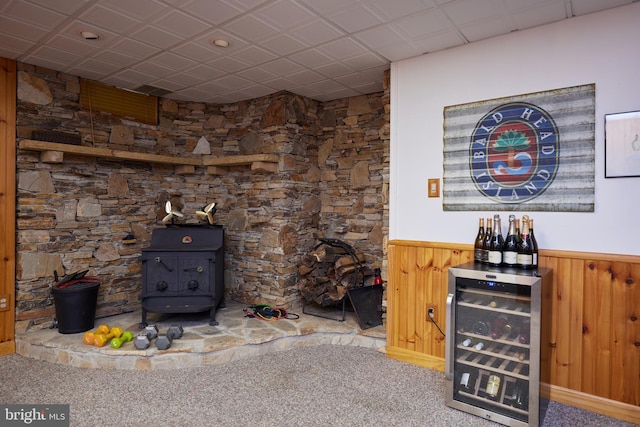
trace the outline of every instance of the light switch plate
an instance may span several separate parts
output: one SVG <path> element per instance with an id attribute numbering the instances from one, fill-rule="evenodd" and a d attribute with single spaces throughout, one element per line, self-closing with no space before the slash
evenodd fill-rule
<path id="1" fill-rule="evenodd" d="M 435 198 L 440 197 L 440 179 L 438 178 L 434 178 L 432 179 L 428 179 L 428 197 L 431 198 Z"/>

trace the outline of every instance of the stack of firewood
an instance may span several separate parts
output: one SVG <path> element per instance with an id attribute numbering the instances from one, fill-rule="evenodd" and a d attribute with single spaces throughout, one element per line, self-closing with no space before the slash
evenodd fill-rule
<path id="1" fill-rule="evenodd" d="M 324 307 L 338 303 L 346 296 L 347 290 L 356 287 L 372 285 L 373 281 L 373 271 L 365 265 L 365 256 L 360 253 L 350 253 L 346 248 L 324 244 L 313 249 L 303 257 L 298 269 L 300 277 L 298 286 L 302 296 L 308 302 L 314 302 Z"/>

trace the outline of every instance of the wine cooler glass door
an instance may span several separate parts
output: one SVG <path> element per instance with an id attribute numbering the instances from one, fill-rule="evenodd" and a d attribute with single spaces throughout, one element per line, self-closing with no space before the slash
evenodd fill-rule
<path id="1" fill-rule="evenodd" d="M 452 373 L 453 400 L 490 411 L 500 415 L 527 423 L 529 414 L 529 395 L 532 370 L 531 365 L 532 355 L 530 343 L 531 333 L 531 286 L 457 277 L 456 281 L 455 294 L 451 294 L 454 316 L 453 325 L 448 329 L 454 339 L 450 343 L 448 363 L 453 365 Z"/>

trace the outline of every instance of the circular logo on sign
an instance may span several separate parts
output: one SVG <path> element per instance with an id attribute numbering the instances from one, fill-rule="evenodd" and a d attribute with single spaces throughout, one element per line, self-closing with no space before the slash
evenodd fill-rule
<path id="1" fill-rule="evenodd" d="M 559 134 L 555 121 L 544 109 L 529 103 L 515 102 L 502 105 L 490 111 L 477 122 L 471 138 L 470 153 L 470 162 L 472 179 L 476 187 L 484 196 L 501 203 L 521 203 L 532 199 L 543 193 L 554 180 L 559 166 Z"/>

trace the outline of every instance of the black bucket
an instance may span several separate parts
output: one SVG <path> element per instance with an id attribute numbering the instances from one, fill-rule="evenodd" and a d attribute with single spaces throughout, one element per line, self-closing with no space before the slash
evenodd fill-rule
<path id="1" fill-rule="evenodd" d="M 63 334 L 73 334 L 87 331 L 94 328 L 97 300 L 100 282 L 83 282 L 76 283 L 65 288 L 52 287 L 51 289 L 54 301 L 59 332 Z"/>

